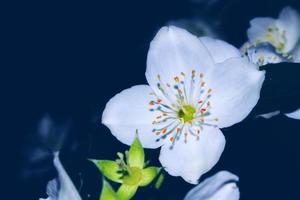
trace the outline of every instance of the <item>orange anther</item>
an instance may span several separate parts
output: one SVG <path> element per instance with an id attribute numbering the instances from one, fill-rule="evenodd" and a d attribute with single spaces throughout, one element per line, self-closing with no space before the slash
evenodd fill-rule
<path id="1" fill-rule="evenodd" d="M 173 142 L 174 141 L 174 137 L 170 137 L 170 141 Z"/>
<path id="2" fill-rule="evenodd" d="M 167 132 L 167 128 L 164 128 L 162 131 L 163 135 L 164 134 Z"/>
<path id="3" fill-rule="evenodd" d="M 175 79 L 174 80 L 177 82 L 179 82 L 179 77 L 177 76 L 173 78 Z"/>

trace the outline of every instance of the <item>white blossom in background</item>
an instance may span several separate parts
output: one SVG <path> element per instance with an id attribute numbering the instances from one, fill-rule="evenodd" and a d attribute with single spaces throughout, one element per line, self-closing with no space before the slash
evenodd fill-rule
<path id="1" fill-rule="evenodd" d="M 240 198 L 240 194 L 239 189 L 236 184 L 239 180 L 239 178 L 235 175 L 229 172 L 225 171 L 221 171 L 219 172 L 213 176 L 206 179 L 198 185 L 189 191 L 185 197 L 184 200 L 239 200 Z"/>
<path id="2" fill-rule="evenodd" d="M 205 37 L 199 38 L 180 28 L 172 26 L 161 28 L 151 43 L 147 59 L 146 77 L 149 85 L 138 85 L 123 91 L 112 98 L 107 104 L 102 117 L 102 123 L 106 125 L 117 139 L 123 143 L 129 145 L 134 141 L 136 129 L 138 130 L 141 143 L 146 148 L 161 148 L 159 159 L 162 165 L 170 175 L 183 177 L 187 182 L 196 184 L 200 176 L 210 170 L 218 161 L 225 147 L 225 139 L 220 128 L 228 127 L 243 120 L 248 115 L 259 99 L 260 91 L 265 76 L 263 71 L 258 71 L 256 66 L 241 56 L 240 51 L 225 42 Z"/>
<path id="3" fill-rule="evenodd" d="M 62 165 L 61 161 L 60 161 L 58 152 L 57 152 L 55 153 L 54 154 L 54 158 L 53 162 L 56 169 L 58 173 L 58 178 L 56 179 L 51 180 L 47 185 L 47 192 L 48 198 L 45 199 L 41 198 L 39 199 L 42 200 L 81 200 L 81 198 L 75 186 Z"/>
<path id="4" fill-rule="evenodd" d="M 248 37 L 249 41 L 243 45 L 242 50 L 249 58 L 253 62 L 261 66 L 269 63 L 290 62 L 300 62 L 300 19 L 299 15 L 297 11 L 290 7 L 285 7 L 280 13 L 278 19 L 276 19 L 269 17 L 259 17 L 255 18 L 250 21 L 250 27 L 247 32 Z"/>

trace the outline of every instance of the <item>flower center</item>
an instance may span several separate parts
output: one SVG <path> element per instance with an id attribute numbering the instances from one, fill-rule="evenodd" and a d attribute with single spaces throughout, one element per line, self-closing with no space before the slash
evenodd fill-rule
<path id="1" fill-rule="evenodd" d="M 128 171 L 128 175 L 124 176 L 123 180 L 124 184 L 131 185 L 137 185 L 140 181 L 142 177 L 142 170 L 140 168 L 136 167 L 129 167 Z"/>
<path id="2" fill-rule="evenodd" d="M 212 93 L 212 89 L 206 86 L 203 73 L 198 73 L 194 70 L 191 70 L 190 77 L 182 72 L 178 75 L 174 77 L 172 82 L 167 82 L 163 81 L 158 73 L 157 77 L 158 81 L 157 84 L 157 88 L 160 92 L 163 98 L 159 98 L 154 92 L 149 94 L 154 96 L 154 99 L 149 102 L 150 107 L 149 111 L 157 114 L 155 118 L 152 122 L 153 126 L 152 132 L 157 135 L 157 141 L 168 139 L 171 142 L 170 149 L 172 149 L 177 141 L 182 138 L 186 144 L 189 136 L 198 140 L 204 126 L 209 126 L 216 127 L 218 126 L 214 123 L 219 120 L 216 118 L 212 118 L 210 113 L 211 105 L 210 100 Z"/>
<path id="3" fill-rule="evenodd" d="M 189 122 L 191 122 L 194 118 L 194 114 L 196 113 L 196 109 L 193 106 L 189 105 L 183 105 L 181 109 L 179 110 L 177 114 L 178 118 L 180 118 L 184 123 Z"/>

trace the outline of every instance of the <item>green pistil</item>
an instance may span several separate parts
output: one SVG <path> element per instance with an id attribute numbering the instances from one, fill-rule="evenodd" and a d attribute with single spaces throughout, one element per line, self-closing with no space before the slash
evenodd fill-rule
<path id="1" fill-rule="evenodd" d="M 194 116 L 194 115 L 196 111 L 194 107 L 190 105 L 184 105 L 178 112 L 177 114 L 179 118 L 183 120 L 185 122 L 191 122 L 193 120 Z"/>
<path id="2" fill-rule="evenodd" d="M 138 185 L 140 181 L 142 178 L 142 169 L 141 169 L 137 167 L 130 167 L 128 171 L 128 175 L 124 176 L 123 180 L 124 182 L 124 184 L 131 185 Z"/>

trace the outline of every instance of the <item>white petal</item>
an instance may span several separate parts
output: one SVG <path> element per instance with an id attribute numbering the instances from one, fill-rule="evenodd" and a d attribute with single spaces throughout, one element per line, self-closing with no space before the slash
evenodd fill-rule
<path id="1" fill-rule="evenodd" d="M 186 181 L 193 184 L 196 184 L 201 175 L 202 175 L 211 169 L 218 161 L 224 149 L 225 145 L 225 139 L 221 131 L 217 128 L 205 126 L 201 133 L 198 141 L 195 136 L 189 135 L 188 134 L 187 143 L 185 143 L 182 137 L 176 142 L 173 149 L 170 149 L 170 141 L 162 146 L 159 159 L 162 165 L 169 174 L 173 176 L 180 176 Z"/>
<path id="2" fill-rule="evenodd" d="M 253 46 L 247 49 L 247 54 L 250 61 L 251 62 L 259 66 L 261 66 L 272 63 L 273 64 L 283 62 L 287 60 L 275 52 L 277 51 L 271 45 L 267 44 L 262 44 L 257 46 Z"/>
<path id="3" fill-rule="evenodd" d="M 138 130 L 140 140 L 144 148 L 156 148 L 162 145 L 160 142 L 156 142 L 156 135 L 152 131 L 153 127 L 152 123 L 156 116 L 154 112 L 149 111 L 150 107 L 149 104 L 152 99 L 153 101 L 153 96 L 151 97 L 150 93 L 153 92 L 149 86 L 145 85 L 138 85 L 131 88 L 124 90 L 120 93 L 116 95 L 107 103 L 102 116 L 102 123 L 106 125 L 110 130 L 113 135 L 120 141 L 125 144 L 131 145 L 135 137 L 136 130 Z"/>
<path id="4" fill-rule="evenodd" d="M 221 128 L 230 126 L 243 120 L 250 112 L 256 104 L 260 96 L 260 92 L 265 76 L 265 71 L 259 71 L 253 67 L 251 63 L 246 59 L 242 59 L 232 58 L 218 65 L 207 74 L 207 87 L 212 88 L 212 92 L 210 101 L 211 103 L 211 108 L 209 112 L 211 113 L 211 117 L 218 118 L 218 126 Z"/>
<path id="5" fill-rule="evenodd" d="M 292 56 L 293 62 L 298 63 L 300 63 L 300 43 L 298 43 L 295 48 L 292 54 Z"/>
<path id="6" fill-rule="evenodd" d="M 209 52 L 215 63 L 220 63 L 230 58 L 237 58 L 241 57 L 241 54 L 239 50 L 233 46 L 221 40 L 219 40 L 207 37 L 200 37 L 200 41 L 205 45 Z"/>
<path id="7" fill-rule="evenodd" d="M 296 10 L 290 7 L 285 7 L 281 12 L 277 23 L 279 27 L 283 27 L 282 28 L 285 32 L 285 36 L 287 40 L 285 48 L 285 52 L 288 52 L 292 50 L 296 45 L 299 40 L 300 34 L 300 19 L 299 15 Z"/>
<path id="8" fill-rule="evenodd" d="M 179 76 L 185 83 L 187 94 L 189 91 L 189 85 L 191 78 L 192 70 L 196 70 L 198 74 L 205 72 L 209 68 L 213 66 L 213 61 L 206 47 L 202 44 L 198 38 L 185 30 L 174 26 L 161 28 L 152 41 L 148 52 L 147 63 L 146 78 L 150 85 L 157 94 L 164 98 L 161 92 L 157 87 L 158 80 L 157 76 L 160 75 L 162 83 L 161 85 L 165 86 L 168 83 L 174 86 L 174 77 Z M 166 91 L 169 96 L 174 96 L 171 91 L 167 89 Z M 164 99 L 169 99 L 170 102 L 174 102 L 174 97 L 166 98 Z M 183 80 L 180 75 L 182 71 L 185 75 L 185 78 Z"/>
<path id="9" fill-rule="evenodd" d="M 255 44 L 263 42 L 268 42 L 265 36 L 265 34 L 267 30 L 268 27 L 273 27 L 275 24 L 275 19 L 267 17 L 257 17 L 259 18 L 255 18 L 250 21 L 250 27 L 247 31 L 247 33 L 249 40 L 251 44 Z"/>
<path id="10" fill-rule="evenodd" d="M 261 117 L 267 119 L 269 119 L 280 114 L 280 111 L 278 110 L 275 111 L 263 114 L 258 115 L 255 117 Z"/>
<path id="11" fill-rule="evenodd" d="M 298 109 L 295 111 L 290 113 L 284 114 L 288 117 L 294 119 L 299 119 L 300 121 L 300 109 Z"/>
<path id="12" fill-rule="evenodd" d="M 184 200 L 238 200 L 240 196 L 239 190 L 235 182 L 238 182 L 239 178 L 235 175 L 229 172 L 225 171 L 220 171 L 222 172 L 219 172 L 213 176 L 206 179 L 197 186 L 192 189 L 188 193 L 185 197 Z"/>
<path id="13" fill-rule="evenodd" d="M 59 152 L 55 152 L 54 154 L 54 158 L 53 162 L 56 169 L 58 173 L 58 178 L 52 180 L 48 182 L 47 187 L 47 192 L 48 198 L 44 199 L 40 197 L 40 200 L 71 200 L 69 199 L 76 200 L 81 200 L 81 198 L 77 190 L 72 181 L 65 170 L 59 158 Z"/>

